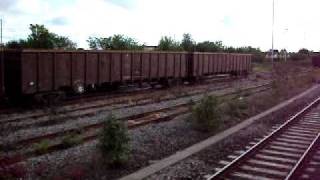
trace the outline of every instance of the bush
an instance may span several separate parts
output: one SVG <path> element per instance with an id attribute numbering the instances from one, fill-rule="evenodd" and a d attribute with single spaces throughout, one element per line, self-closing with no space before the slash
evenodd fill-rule
<path id="1" fill-rule="evenodd" d="M 49 140 L 43 140 L 40 142 L 35 144 L 34 147 L 36 153 L 42 154 L 47 153 L 49 148 L 50 144 Z"/>
<path id="2" fill-rule="evenodd" d="M 99 149 L 100 149 L 106 163 L 110 165 L 116 165 L 114 166 L 120 165 L 124 163 L 128 160 L 129 156 L 129 139 L 127 127 L 125 125 L 123 121 L 120 121 L 116 119 L 113 115 L 109 115 L 111 116 L 108 116 L 104 123 L 103 129 L 99 140 Z"/>
<path id="3" fill-rule="evenodd" d="M 294 53 L 290 55 L 290 59 L 294 61 L 304 60 L 308 58 L 308 55 L 300 53 Z"/>
<path id="4" fill-rule="evenodd" d="M 161 38 L 158 45 L 159 49 L 159 50 L 166 51 L 181 51 L 183 50 L 181 46 L 179 41 L 177 41 L 174 39 L 170 37 L 166 36 L 165 36 Z"/>
<path id="5" fill-rule="evenodd" d="M 220 110 L 218 106 L 219 103 L 217 97 L 211 96 L 206 96 L 199 102 L 201 103 L 195 104 L 192 108 L 192 112 L 191 119 L 190 119 L 195 128 L 201 131 L 207 131 L 216 130 L 220 125 L 221 118 L 221 114 Z"/>
<path id="6" fill-rule="evenodd" d="M 63 137 L 62 142 L 63 147 L 67 148 L 79 144 L 84 140 L 82 138 L 79 134 L 75 133 L 70 133 Z"/>

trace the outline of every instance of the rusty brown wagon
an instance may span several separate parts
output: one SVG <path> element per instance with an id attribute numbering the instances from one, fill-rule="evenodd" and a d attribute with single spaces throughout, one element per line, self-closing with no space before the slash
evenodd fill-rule
<path id="1" fill-rule="evenodd" d="M 187 57 L 188 53 L 162 52 L 106 51 L 71 51 L 25 50 L 19 51 L 8 51 L 5 53 L 6 85 L 9 95 L 20 94 L 31 94 L 40 93 L 44 94 L 57 92 L 71 87 L 76 93 L 81 93 L 89 86 L 93 86 L 105 84 L 115 84 L 137 82 L 165 81 L 169 79 L 187 78 Z"/>
<path id="2" fill-rule="evenodd" d="M 227 74 L 238 75 L 245 74 L 249 73 L 249 72 L 251 68 L 251 55 L 249 54 L 240 54 L 220 53 L 193 53 L 193 57 L 191 60 L 191 71 L 190 73 L 192 77 L 196 77 L 200 78 L 204 76 L 210 75 L 221 74 Z"/>
<path id="3" fill-rule="evenodd" d="M 2 50 L 0 50 L 0 102 L 1 100 L 4 96 L 5 95 L 4 82 L 4 51 Z"/>
<path id="4" fill-rule="evenodd" d="M 72 90 L 77 93 L 82 93 L 87 89 L 91 87 L 102 86 L 110 86 L 131 83 L 154 82 L 166 84 L 171 80 L 186 80 L 193 81 L 210 75 L 223 74 L 230 74 L 234 75 L 245 74 L 249 72 L 251 68 L 251 55 L 245 54 L 212 53 L 186 52 L 157 52 L 135 51 L 84 51 L 86 50 L 77 51 L 40 50 L 6 50 L 4 54 L 5 80 L 6 95 L 10 96 L 31 95 L 45 96 L 49 94 L 54 94 L 58 95 L 62 92 Z"/>
<path id="5" fill-rule="evenodd" d="M 311 60 L 312 58 L 312 62 L 313 66 L 319 68 L 320 66 L 320 55 L 317 53 L 315 53 L 313 54 Z"/>

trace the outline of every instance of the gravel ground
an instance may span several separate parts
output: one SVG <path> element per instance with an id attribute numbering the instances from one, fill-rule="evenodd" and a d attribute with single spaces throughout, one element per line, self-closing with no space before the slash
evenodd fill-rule
<path id="1" fill-rule="evenodd" d="M 187 115 L 182 115 L 170 121 L 153 124 L 148 125 L 129 130 L 131 141 L 132 154 L 127 165 L 121 168 L 113 168 L 107 167 L 101 163 L 101 159 L 99 153 L 96 148 L 97 141 L 93 141 L 68 149 L 29 159 L 25 164 L 29 172 L 29 179 L 41 179 L 45 177 L 54 177 L 62 179 L 67 178 L 81 177 L 84 176 L 88 179 L 114 179 L 133 172 L 141 168 L 151 164 L 178 151 L 186 148 L 214 134 L 215 133 L 203 133 L 193 130 L 190 124 L 185 122 Z M 271 123 L 268 120 L 264 123 L 258 124 L 240 132 L 240 134 L 234 136 L 200 153 L 174 166 L 170 167 L 148 179 L 169 179 L 200 178 L 208 174 L 212 174 L 213 170 L 216 166 L 219 159 L 223 159 L 227 154 L 232 152 L 236 149 L 240 149 L 247 145 L 248 139 L 252 139 L 260 136 L 266 133 L 275 122 Z M 240 120 L 236 120 L 232 123 L 226 123 L 230 127 Z M 306 97 L 305 101 L 310 100 Z"/>
<path id="2" fill-rule="evenodd" d="M 103 175 L 103 179 L 111 179 L 119 177 L 122 174 L 127 174 L 137 169 L 155 162 L 160 159 L 173 153 L 178 150 L 183 149 L 211 135 L 192 130 L 189 123 L 185 123 L 185 117 L 188 115 L 182 115 L 171 121 L 139 127 L 128 131 L 131 138 L 132 155 L 129 162 L 126 167 L 122 168 L 122 170 L 110 169 L 104 169 L 100 162 L 94 162 L 98 161 L 99 155 L 95 147 L 98 141 L 93 141 L 73 148 L 30 159 L 26 162 L 25 166 L 29 168 L 29 172 L 33 172 L 37 172 L 39 168 L 46 166 L 44 173 L 43 171 L 44 176 L 56 175 L 57 169 L 68 169 L 68 165 L 75 164 L 73 163 L 81 164 L 86 168 L 90 167 L 97 174 L 90 174 L 90 179 L 94 178 L 93 176 L 100 180 Z M 31 173 L 30 178 L 34 179 L 36 175 Z M 63 171 L 61 175 L 65 175 Z"/>
<path id="3" fill-rule="evenodd" d="M 203 96 L 201 93 L 200 95 L 196 95 L 192 96 L 184 97 L 172 100 L 164 101 L 157 103 L 140 106 L 136 106 L 132 107 L 117 109 L 111 112 L 109 106 L 108 110 L 96 113 L 96 116 L 92 117 L 82 117 L 69 120 L 71 121 L 66 121 L 65 123 L 42 127 L 37 127 L 30 129 L 24 129 L 0 136 L 1 137 L 0 144 L 6 146 L 6 144 L 10 144 L 36 137 L 41 136 L 48 134 L 55 133 L 72 129 L 76 128 L 82 128 L 89 125 L 100 123 L 112 112 L 116 117 L 121 119 L 130 117 L 131 116 L 144 113 L 162 109 L 173 106 L 180 105 L 190 102 L 190 99 L 196 101 L 200 100 Z M 213 94 L 217 95 L 226 93 L 234 91 L 232 88 L 227 90 L 223 90 L 211 92 L 208 94 Z M 242 86 L 240 87 L 244 87 L 248 84 L 238 84 Z M 76 114 L 83 113 L 83 111 L 79 112 L 73 112 Z"/>
<path id="4" fill-rule="evenodd" d="M 135 171 L 140 168 L 156 162 L 161 159 L 202 140 L 213 134 L 207 134 L 194 131 L 189 124 L 184 122 L 187 115 L 182 115 L 171 121 L 163 122 L 156 124 L 151 124 L 133 129 L 128 131 L 131 138 L 132 154 L 128 164 L 120 170 L 104 166 L 101 162 L 100 156 L 96 148 L 97 141 L 92 141 L 72 148 L 29 159 L 23 163 L 28 169 L 28 179 L 40 179 L 54 177 L 62 179 L 78 177 L 85 175 L 89 179 L 112 179 L 117 178 Z M 59 124 L 47 127 L 42 127 L 31 129 L 18 131 L 7 136 L 1 137 L 1 142 L 14 142 L 27 137 L 40 135 L 67 129 L 73 127 L 80 127 L 84 125 L 91 124 L 98 122 L 110 112 L 100 112 L 94 117 L 89 117 L 79 118 L 74 121 L 73 120 L 64 124 Z M 185 101 L 190 102 L 190 97 L 157 103 L 150 105 L 124 109 L 112 112 L 120 118 L 124 118 L 134 114 L 163 108 L 172 105 L 179 104 Z M 204 163 L 205 155 L 203 158 L 199 157 L 189 167 L 203 167 L 204 170 L 207 165 Z M 196 168 L 192 168 L 195 175 L 191 175 L 191 177 L 198 177 Z M 201 99 L 202 95 L 194 96 L 195 100 Z M 171 173 L 174 180 L 176 176 L 174 172 L 179 172 L 175 171 Z M 229 144 L 224 142 L 221 146 L 229 150 L 224 144 Z M 160 174 L 154 177 L 167 177 Z M 210 173 L 210 171 L 201 174 L 201 176 Z M 228 127 L 234 124 L 228 123 Z M 252 134 L 256 133 L 252 129 Z M 206 158 L 215 157 L 214 155 Z M 224 155 L 218 155 L 219 158 Z M 264 129 L 263 125 L 260 129 Z M 182 168 L 187 168 L 181 165 Z M 168 178 L 172 177 L 169 174 Z M 232 142 L 235 140 L 228 140 Z"/>

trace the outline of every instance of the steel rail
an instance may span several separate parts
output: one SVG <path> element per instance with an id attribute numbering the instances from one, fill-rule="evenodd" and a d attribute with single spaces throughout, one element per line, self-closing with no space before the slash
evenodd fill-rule
<path id="1" fill-rule="evenodd" d="M 248 156 L 256 150 L 261 146 L 267 143 L 268 141 L 279 133 L 289 125 L 295 121 L 301 116 L 312 108 L 320 102 L 320 97 L 318 97 L 318 98 L 309 104 L 300 111 L 294 115 L 288 120 L 278 128 L 275 130 L 270 134 L 261 140 L 256 144 L 246 151 L 241 155 L 228 164 L 218 171 L 213 175 L 206 179 L 209 180 L 214 179 L 218 179 L 219 176 L 221 176 L 233 167 L 234 167 L 238 164 Z"/>
<path id="2" fill-rule="evenodd" d="M 308 148 L 304 153 L 300 159 L 299 160 L 294 167 L 287 176 L 285 180 L 287 180 L 294 179 L 297 172 L 301 167 L 302 165 L 303 167 L 303 163 L 306 159 L 310 152 L 310 150 L 311 152 L 316 145 L 317 143 L 318 140 L 319 142 L 320 134 L 319 132 L 316 138 L 315 138 Z"/>

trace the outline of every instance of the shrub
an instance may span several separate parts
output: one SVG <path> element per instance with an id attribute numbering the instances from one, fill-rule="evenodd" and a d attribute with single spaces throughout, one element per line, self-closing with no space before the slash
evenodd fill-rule
<path id="1" fill-rule="evenodd" d="M 125 125 L 123 121 L 120 121 L 116 119 L 113 115 L 109 115 L 111 116 L 108 116 L 104 123 L 100 138 L 99 145 L 98 145 L 104 159 L 107 164 L 115 166 L 120 165 L 124 163 L 128 160 L 129 156 L 129 139 L 127 127 Z"/>
<path id="2" fill-rule="evenodd" d="M 65 135 L 62 140 L 62 143 L 63 147 L 68 148 L 66 147 L 71 147 L 75 145 L 80 144 L 83 140 L 81 136 L 79 134 L 75 133 L 72 133 Z"/>
<path id="3" fill-rule="evenodd" d="M 192 112 L 191 119 L 190 119 L 195 128 L 201 131 L 207 131 L 216 130 L 220 125 L 221 118 L 221 114 L 220 110 L 218 106 L 219 103 L 217 97 L 211 96 L 206 96 L 199 102 L 201 103 L 195 104 L 192 108 Z"/>
<path id="4" fill-rule="evenodd" d="M 48 149 L 49 149 L 50 143 L 48 140 L 42 140 L 41 142 L 34 144 L 34 148 L 36 152 L 37 153 L 42 154 L 47 153 Z"/>

